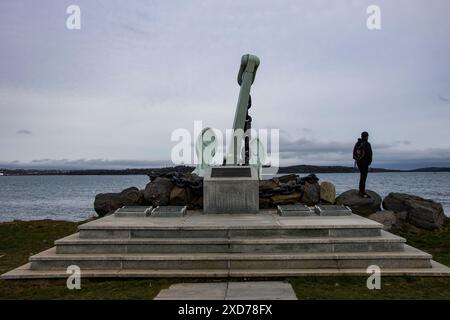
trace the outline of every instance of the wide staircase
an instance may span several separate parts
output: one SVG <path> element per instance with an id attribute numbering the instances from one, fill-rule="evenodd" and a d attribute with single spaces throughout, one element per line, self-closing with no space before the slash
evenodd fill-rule
<path id="1" fill-rule="evenodd" d="M 405 244 L 405 239 L 384 231 L 381 224 L 357 215 L 332 217 L 281 217 L 274 211 L 266 210 L 258 214 L 240 215 L 207 215 L 190 210 L 186 216 L 177 218 L 155 218 L 151 217 L 127 218 L 109 216 L 81 225 L 78 233 L 56 241 L 55 247 L 31 257 L 29 264 L 5 274 L 2 278 L 28 278 L 67 277 L 66 268 L 72 265 L 79 266 L 84 277 L 267 277 L 313 275 L 338 275 L 342 274 L 367 275 L 368 266 L 378 266 L 383 274 L 400 275 L 449 275 L 449 269 L 433 261 L 430 255 Z"/>

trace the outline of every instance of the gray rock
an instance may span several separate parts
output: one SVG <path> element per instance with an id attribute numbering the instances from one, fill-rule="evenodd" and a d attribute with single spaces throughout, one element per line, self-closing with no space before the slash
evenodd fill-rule
<path id="1" fill-rule="evenodd" d="M 441 228 L 445 219 L 444 211 L 442 205 L 431 200 L 412 195 L 400 193 L 390 193 L 383 201 L 383 208 L 399 213 L 403 212 L 403 218 L 409 223 L 419 228 L 430 230 Z"/>
<path id="2" fill-rule="evenodd" d="M 287 183 L 291 181 L 296 181 L 298 176 L 295 174 L 291 174 L 287 175 L 284 175 L 277 178 L 275 179 L 279 181 L 279 183 Z"/>
<path id="3" fill-rule="evenodd" d="M 186 191 L 187 203 L 188 209 L 198 209 L 203 207 L 203 194 L 202 189 L 194 189 L 189 187 L 185 189 Z"/>
<path id="4" fill-rule="evenodd" d="M 302 203 L 309 205 L 314 205 L 319 203 L 320 199 L 320 185 L 317 183 L 311 183 L 305 182 L 303 193 L 301 200 L 301 204 Z"/>
<path id="5" fill-rule="evenodd" d="M 293 193 L 282 195 L 284 194 L 278 194 L 274 195 L 270 198 L 271 202 L 271 204 L 276 205 L 291 204 L 299 202 L 301 197 L 301 193 L 297 192 L 293 192 Z"/>
<path id="6" fill-rule="evenodd" d="M 267 209 L 273 207 L 275 207 L 274 206 L 271 199 L 269 198 L 261 198 L 260 196 L 259 201 L 259 208 L 262 209 Z"/>
<path id="7" fill-rule="evenodd" d="M 259 182 L 259 186 L 260 190 L 271 190 L 275 189 L 279 187 L 279 183 L 273 179 L 268 179 L 270 180 L 260 180 Z"/>
<path id="8" fill-rule="evenodd" d="M 144 192 L 144 197 L 146 202 L 151 204 L 154 206 L 169 205 L 171 192 L 174 186 L 173 182 L 168 178 L 162 177 L 158 177 L 146 185 Z"/>
<path id="9" fill-rule="evenodd" d="M 369 219 L 376 221 L 384 225 L 383 229 L 387 231 L 394 232 L 398 231 L 401 228 L 402 222 L 400 218 L 397 214 L 392 211 L 389 211 L 385 210 L 383 211 L 379 211 L 368 216 Z"/>
<path id="10" fill-rule="evenodd" d="M 170 205 L 186 205 L 188 201 L 187 199 L 187 195 L 186 190 L 187 189 L 176 186 L 171 190 L 170 197 Z"/>
<path id="11" fill-rule="evenodd" d="M 406 223 L 408 214 L 406 211 L 401 211 L 403 212 L 396 212 L 397 217 L 402 221 L 405 221 Z"/>
<path id="12" fill-rule="evenodd" d="M 95 196 L 94 204 L 94 208 L 96 212 L 100 217 L 113 212 L 125 205 L 127 206 L 144 205 L 144 199 L 142 191 L 135 187 L 131 187 L 126 189 L 125 189 L 119 193 L 100 193 Z"/>
<path id="13" fill-rule="evenodd" d="M 327 203 L 334 204 L 334 203 L 336 199 L 336 190 L 335 186 L 331 182 L 325 181 L 320 184 L 320 200 L 321 200 Z"/>
<path id="14" fill-rule="evenodd" d="M 367 216 L 380 210 L 382 199 L 376 192 L 370 190 L 366 190 L 366 193 L 371 197 L 367 198 L 360 197 L 358 190 L 353 189 L 342 193 L 336 199 L 336 204 L 349 206 L 352 209 L 353 213 L 358 214 L 363 216 Z"/>
<path id="15" fill-rule="evenodd" d="M 143 205 L 144 203 L 144 198 L 143 193 L 142 191 L 135 187 L 129 187 L 131 188 L 124 189 L 120 194 L 123 204 L 123 205 L 128 206 L 132 206 Z"/>

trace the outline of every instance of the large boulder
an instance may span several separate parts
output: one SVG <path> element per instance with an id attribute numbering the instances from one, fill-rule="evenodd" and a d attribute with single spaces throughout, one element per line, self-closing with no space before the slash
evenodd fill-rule
<path id="1" fill-rule="evenodd" d="M 301 197 L 301 193 L 299 192 L 292 192 L 294 193 L 286 194 L 279 194 L 273 195 L 270 199 L 272 204 L 275 205 L 293 204 L 299 202 Z"/>
<path id="2" fill-rule="evenodd" d="M 376 221 L 382 224 L 383 224 L 383 229 L 387 231 L 394 232 L 396 232 L 401 228 L 402 222 L 398 214 L 392 211 L 384 210 L 383 211 L 379 211 L 368 216 L 369 219 Z"/>
<path id="3" fill-rule="evenodd" d="M 335 186 L 331 182 L 325 181 L 323 181 L 320 185 L 320 200 L 321 200 L 326 203 L 333 204 L 335 204 L 334 203 L 336 199 L 336 190 Z"/>
<path id="4" fill-rule="evenodd" d="M 291 174 L 287 175 L 284 175 L 277 178 L 275 179 L 280 183 L 287 183 L 291 181 L 296 181 L 298 176 L 295 174 Z"/>
<path id="5" fill-rule="evenodd" d="M 259 183 L 259 189 L 262 190 L 271 190 L 275 189 L 279 187 L 279 183 L 275 180 L 274 179 L 270 179 L 268 180 L 260 180 Z"/>
<path id="6" fill-rule="evenodd" d="M 320 202 L 320 186 L 318 183 L 318 178 L 314 175 L 309 175 L 300 179 L 297 174 L 291 174 L 273 178 L 269 180 L 261 180 L 259 183 L 259 188 L 260 208 L 266 208 L 278 205 L 288 204 L 301 202 L 310 205 L 314 205 Z"/>
<path id="7" fill-rule="evenodd" d="M 146 187 L 144 191 L 145 200 L 147 204 L 155 206 L 160 205 L 187 205 L 189 209 L 195 209 L 202 208 L 203 204 L 203 179 L 204 178 L 190 172 L 167 171 L 162 173 L 160 172 L 153 173 L 149 175 L 151 182 Z"/>
<path id="8" fill-rule="evenodd" d="M 100 193 L 95 196 L 94 204 L 94 208 L 96 212 L 99 216 L 103 216 L 107 214 L 115 211 L 123 206 L 144 205 L 144 197 L 142 191 L 135 187 L 131 187 L 124 190 L 119 193 Z"/>
<path id="9" fill-rule="evenodd" d="M 315 174 L 308 174 L 310 175 L 300 178 L 299 179 L 300 183 L 302 184 L 306 182 L 313 184 L 314 183 L 318 183 L 319 179 Z"/>
<path id="10" fill-rule="evenodd" d="M 128 206 L 139 205 L 143 205 L 144 203 L 144 195 L 142 191 L 135 187 L 130 187 L 120 192 L 121 200 L 122 198 L 123 205 Z"/>
<path id="11" fill-rule="evenodd" d="M 180 188 L 182 187 L 175 186 L 171 191 L 170 195 L 170 199 L 169 201 L 170 205 L 186 205 L 188 202 L 187 197 L 187 193 L 185 188 Z"/>
<path id="12" fill-rule="evenodd" d="M 158 177 L 146 185 L 144 192 L 144 196 L 146 203 L 151 204 L 154 206 L 165 205 L 169 205 L 171 192 L 174 186 L 173 182 L 169 178 L 163 177 Z"/>
<path id="13" fill-rule="evenodd" d="M 202 187 L 201 189 L 188 187 L 188 188 L 184 189 L 186 190 L 186 194 L 188 209 L 198 209 L 203 207 L 203 196 Z"/>
<path id="14" fill-rule="evenodd" d="M 354 189 L 343 192 L 336 199 L 336 204 L 349 206 L 352 209 L 353 213 L 358 214 L 363 216 L 367 216 L 380 210 L 382 199 L 376 192 L 370 190 L 366 190 L 366 192 L 369 196 L 368 198 L 364 198 L 359 195 L 359 190 Z"/>
<path id="15" fill-rule="evenodd" d="M 303 194 L 301 198 L 301 202 L 308 205 L 314 205 L 319 203 L 320 199 L 320 186 L 317 182 L 313 183 L 311 183 L 305 182 L 305 184 L 303 190 Z"/>
<path id="16" fill-rule="evenodd" d="M 412 195 L 401 193 L 390 193 L 383 201 L 383 209 L 390 210 L 399 213 L 403 213 L 405 221 L 419 228 L 430 230 L 441 228 L 445 219 L 444 211 L 442 205 L 431 200 Z"/>
<path id="17" fill-rule="evenodd" d="M 261 198 L 260 196 L 259 201 L 259 209 L 267 209 L 273 207 L 273 204 L 271 198 Z"/>

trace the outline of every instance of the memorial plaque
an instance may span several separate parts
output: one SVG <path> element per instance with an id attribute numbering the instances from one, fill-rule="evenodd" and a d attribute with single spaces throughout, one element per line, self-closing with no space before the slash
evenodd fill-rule
<path id="1" fill-rule="evenodd" d="M 259 210 L 259 186 L 258 171 L 256 167 L 250 166 L 224 166 L 220 167 L 206 167 L 203 184 L 203 212 L 207 214 L 242 214 L 257 213 Z"/>
<path id="2" fill-rule="evenodd" d="M 186 214 L 187 208 L 186 206 L 156 206 L 158 207 L 154 208 L 151 214 L 151 217 L 182 217 Z"/>
<path id="3" fill-rule="evenodd" d="M 239 167 L 221 167 L 217 168 L 212 168 L 211 171 L 211 177 L 214 178 L 221 178 L 219 177 L 228 178 L 242 178 L 251 177 L 251 169 L 248 167 L 239 168 Z"/>
<path id="4" fill-rule="evenodd" d="M 145 217 L 150 216 L 152 208 L 151 206 L 123 206 L 115 211 L 114 216 L 117 217 Z"/>
<path id="5" fill-rule="evenodd" d="M 352 213 L 351 209 L 347 206 L 341 205 L 316 205 L 315 207 L 315 211 L 318 215 L 323 216 L 342 216 L 351 215 Z"/>
<path id="6" fill-rule="evenodd" d="M 277 206 L 278 212 L 281 216 L 308 216 L 315 215 L 313 211 L 307 206 L 302 204 L 295 204 L 291 205 L 279 205 Z"/>

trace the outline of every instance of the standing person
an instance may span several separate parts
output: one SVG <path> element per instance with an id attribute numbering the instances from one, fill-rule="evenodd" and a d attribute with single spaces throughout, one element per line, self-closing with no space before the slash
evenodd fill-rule
<path id="1" fill-rule="evenodd" d="M 353 152 L 353 157 L 359 169 L 360 173 L 359 191 L 359 195 L 364 198 L 368 198 L 369 196 L 365 190 L 366 181 L 369 169 L 372 162 L 372 149 L 370 144 L 368 141 L 369 134 L 365 131 L 361 133 L 361 138 L 359 138 L 354 147 Z"/>

